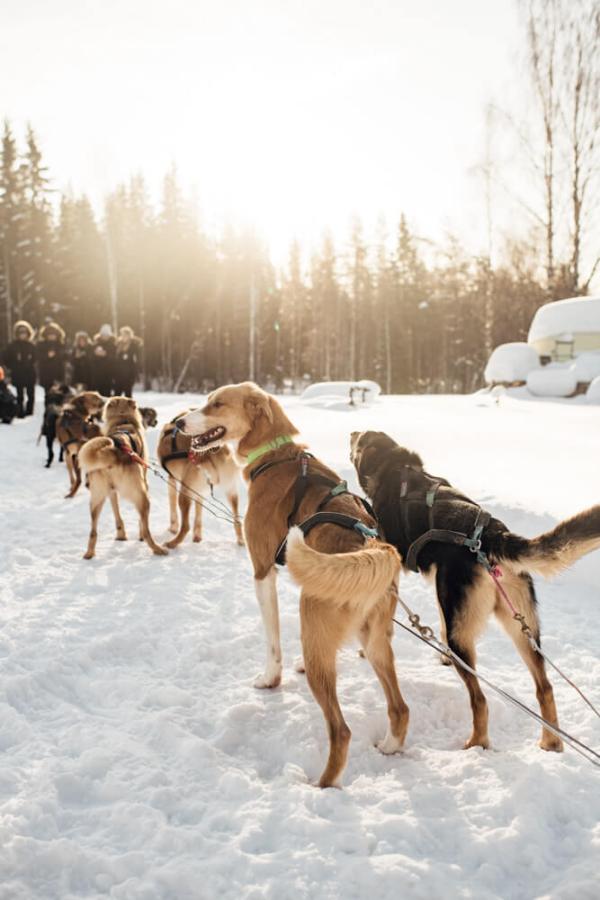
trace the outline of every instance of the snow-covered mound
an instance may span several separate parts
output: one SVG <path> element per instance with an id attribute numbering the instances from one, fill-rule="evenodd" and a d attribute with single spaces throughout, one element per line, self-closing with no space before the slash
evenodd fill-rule
<path id="1" fill-rule="evenodd" d="M 540 397 L 567 397 L 573 395 L 576 389 L 578 380 L 575 373 L 570 367 L 553 364 L 530 372 L 527 378 L 527 389 L 533 394 Z"/>
<path id="2" fill-rule="evenodd" d="M 500 345 L 494 349 L 487 364 L 484 374 L 485 383 L 489 385 L 520 382 L 525 382 L 529 373 L 540 366 L 538 355 L 535 349 L 524 342 L 514 342 Z"/>
<path id="3" fill-rule="evenodd" d="M 82 560 L 89 527 L 88 492 L 65 501 L 65 465 L 44 469 L 45 447 L 36 445 L 43 401 L 39 392 L 36 416 L 0 428 L 0 896 L 5 900 L 396 900 L 532 900 L 591 900 L 598 896 L 599 772 L 569 748 L 561 756 L 538 749 L 539 726 L 482 685 L 489 702 L 492 750 L 461 750 L 472 721 L 466 689 L 454 670 L 441 667 L 434 652 L 398 628 L 393 640 L 398 674 L 411 717 L 405 750 L 385 757 L 373 747 L 386 731 L 384 694 L 369 664 L 350 646 L 338 656 L 338 697 L 352 734 L 343 790 L 318 791 L 313 785 L 323 767 L 329 745 L 321 711 L 291 661 L 301 652 L 297 589 L 283 570 L 278 579 L 284 664 L 283 684 L 273 692 L 256 691 L 251 683 L 264 662 L 263 633 L 249 561 L 228 523 L 204 513 L 203 542 L 186 541 L 166 557 L 155 557 L 137 539 L 137 516 L 126 503 L 121 506 L 131 540 L 117 543 L 109 503 L 100 517 L 97 559 Z M 598 407 L 516 400 L 507 392 L 500 405 L 478 406 L 471 396 L 382 397 L 374 406 L 352 408 L 343 418 L 283 396 L 284 409 L 314 453 L 359 491 L 349 456 L 349 431 L 367 428 L 384 430 L 422 455 L 429 472 L 446 477 L 521 534 L 537 535 L 600 497 Z M 536 579 L 546 653 L 600 705 L 600 551 L 551 582 Z M 504 632 L 491 624 L 478 646 L 478 669 L 536 709 L 533 681 Z M 572 690 L 550 671 L 562 726 L 598 750 L 600 723 Z M 438 612 L 431 585 L 418 575 L 401 574 L 401 596 L 438 631 Z M 150 475 L 151 525 L 157 540 L 169 538 L 167 486 Z M 160 424 L 201 401 L 198 396 L 147 394 L 139 399 L 157 409 Z M 147 433 L 152 456 L 160 429 Z"/>
<path id="4" fill-rule="evenodd" d="M 596 376 L 590 384 L 587 390 L 586 394 L 586 398 L 587 402 L 595 404 L 600 404 L 600 376 Z"/>
<path id="5" fill-rule="evenodd" d="M 528 342 L 532 342 L 563 335 L 570 340 L 576 334 L 595 332 L 600 334 L 600 298 L 581 297 L 552 302 L 544 305 L 537 310 L 532 321 L 528 336 Z"/>
<path id="6" fill-rule="evenodd" d="M 575 375 L 577 382 L 589 383 L 593 381 L 596 377 L 600 376 L 600 352 L 585 352 L 578 355 L 569 368 Z"/>
<path id="7" fill-rule="evenodd" d="M 303 392 L 300 398 L 302 402 L 314 407 L 327 409 L 346 410 L 367 405 L 371 405 L 381 392 L 381 386 L 372 380 L 364 380 L 355 381 L 320 382 L 309 385 Z"/>

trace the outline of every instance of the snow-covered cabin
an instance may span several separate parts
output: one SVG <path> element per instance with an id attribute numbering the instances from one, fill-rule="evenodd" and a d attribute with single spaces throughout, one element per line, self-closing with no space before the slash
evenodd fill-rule
<path id="1" fill-rule="evenodd" d="M 551 361 L 564 361 L 572 359 L 582 353 L 590 351 L 600 351 L 600 297 L 580 297 L 548 303 L 539 308 L 533 317 L 528 336 L 528 344 L 535 348 L 542 362 Z"/>

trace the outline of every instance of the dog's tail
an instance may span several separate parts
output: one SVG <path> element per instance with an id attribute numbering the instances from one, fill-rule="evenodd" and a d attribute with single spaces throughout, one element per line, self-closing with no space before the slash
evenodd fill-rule
<path id="1" fill-rule="evenodd" d="M 546 578 L 551 578 L 571 566 L 584 555 L 600 547 L 600 505 L 596 505 L 560 523 L 552 530 L 530 540 L 513 536 L 508 539 L 505 558 L 512 568 L 523 571 L 532 572 Z M 514 542 L 513 552 L 511 546 Z"/>
<path id="2" fill-rule="evenodd" d="M 119 452 L 111 438 L 104 436 L 101 436 L 88 440 L 79 451 L 78 460 L 81 469 L 87 476 L 93 472 L 105 469 L 118 463 L 120 458 Z"/>
<path id="3" fill-rule="evenodd" d="M 347 605 L 352 609 L 364 608 L 375 604 L 398 578 L 401 564 L 399 554 L 391 545 L 379 542 L 373 542 L 364 548 L 354 552 L 327 554 L 312 549 L 305 542 L 301 528 L 295 527 L 289 531 L 286 553 L 286 563 L 291 576 L 306 592 L 317 599 L 326 600 L 337 606 Z"/>

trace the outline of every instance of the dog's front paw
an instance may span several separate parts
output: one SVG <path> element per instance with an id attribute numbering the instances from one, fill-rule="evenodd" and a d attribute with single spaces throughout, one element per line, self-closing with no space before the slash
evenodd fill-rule
<path id="1" fill-rule="evenodd" d="M 83 560 L 84 559 L 88 560 L 94 558 L 95 553 L 91 551 L 87 551 L 83 556 Z"/>
<path id="2" fill-rule="evenodd" d="M 168 528 L 169 532 L 173 534 L 177 534 L 179 530 L 177 523 L 171 523 Z"/>
<path id="3" fill-rule="evenodd" d="M 165 548 L 167 547 L 157 546 L 153 551 L 154 555 L 164 556 L 168 555 L 169 550 Z"/>
<path id="4" fill-rule="evenodd" d="M 254 687 L 258 689 L 272 689 L 278 687 L 281 682 L 281 669 L 278 672 L 261 674 L 256 677 L 253 683 Z"/>

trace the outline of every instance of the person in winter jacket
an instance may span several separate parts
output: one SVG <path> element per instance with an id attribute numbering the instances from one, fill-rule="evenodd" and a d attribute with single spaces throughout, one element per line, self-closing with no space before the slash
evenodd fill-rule
<path id="1" fill-rule="evenodd" d="M 91 374 L 92 372 L 92 389 L 97 391 L 105 397 L 110 397 L 113 391 L 115 374 L 115 339 L 110 324 L 103 324 L 93 340 Z"/>
<path id="2" fill-rule="evenodd" d="M 6 383 L 4 370 L 0 365 L 0 421 L 4 424 L 10 424 L 17 413 L 18 409 L 17 399 Z"/>
<path id="3" fill-rule="evenodd" d="M 91 389 L 92 381 L 92 367 L 93 351 L 92 342 L 87 332 L 80 331 L 76 333 L 70 359 L 72 371 L 71 376 L 71 384 L 80 391 Z"/>
<path id="4" fill-rule="evenodd" d="M 138 376 L 142 343 L 141 339 L 135 336 L 132 328 L 123 325 L 119 332 L 119 337 L 116 343 L 115 380 L 115 395 L 132 396 L 133 386 Z"/>
<path id="5" fill-rule="evenodd" d="M 38 368 L 38 379 L 41 386 L 47 391 L 51 388 L 54 383 L 63 383 L 65 379 L 65 334 L 62 328 L 55 322 L 49 322 L 40 329 L 39 335 L 36 347 L 36 353 Z"/>
<path id="6" fill-rule="evenodd" d="M 33 341 L 34 331 L 31 325 L 26 321 L 22 320 L 15 323 L 13 331 L 14 339 L 8 345 L 3 355 L 3 362 L 10 371 L 11 381 L 17 391 L 17 416 L 21 418 L 32 414 L 34 409 L 34 393 L 36 377 L 35 367 L 36 349 Z M 24 395 L 26 391 L 27 397 L 26 409 L 24 407 Z"/>

